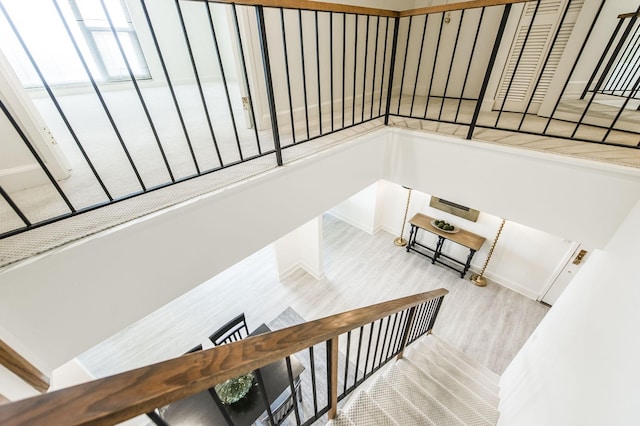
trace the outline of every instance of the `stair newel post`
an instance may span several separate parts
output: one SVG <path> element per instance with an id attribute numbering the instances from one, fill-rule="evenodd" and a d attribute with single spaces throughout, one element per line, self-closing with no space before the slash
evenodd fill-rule
<path id="1" fill-rule="evenodd" d="M 397 360 L 403 359 L 403 353 L 409 338 L 411 331 L 413 327 L 416 308 L 414 305 L 409 311 L 405 329 L 403 333 L 402 340 L 400 346 L 400 350 L 397 356 Z"/>
<path id="2" fill-rule="evenodd" d="M 329 390 L 329 407 L 328 418 L 333 419 L 337 416 L 338 390 L 338 338 L 337 336 L 327 341 L 328 384 Z"/>

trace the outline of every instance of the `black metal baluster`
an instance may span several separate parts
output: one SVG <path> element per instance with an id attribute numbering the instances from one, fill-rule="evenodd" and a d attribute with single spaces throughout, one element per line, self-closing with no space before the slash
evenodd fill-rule
<path id="1" fill-rule="evenodd" d="M 517 129 L 520 131 L 531 106 L 533 99 L 538 88 L 544 72 L 547 66 L 550 57 L 554 49 L 556 42 L 561 30 L 569 10 L 572 0 L 568 0 L 566 4 L 561 18 L 546 56 L 542 67 L 539 73 L 533 90 L 529 98 L 528 102 Z"/>
<path id="2" fill-rule="evenodd" d="M 345 126 L 345 81 L 346 59 L 346 15 L 347 14 L 343 13 L 343 35 L 342 40 L 343 38 L 342 61 L 342 128 L 346 127 Z"/>
<path id="3" fill-rule="evenodd" d="M 271 75 L 271 69 L 269 55 L 263 7 L 261 6 L 256 6 L 256 13 L 260 42 L 266 87 L 267 96 L 269 104 L 269 108 L 275 151 L 276 149 L 276 160 L 279 167 L 283 165 L 281 144 L 280 146 L 279 129 L 277 119 L 277 114 L 273 89 L 273 85 Z"/>
<path id="4" fill-rule="evenodd" d="M 335 131 L 334 130 L 334 114 L 335 116 L 334 107 L 334 64 L 333 41 L 333 30 L 334 32 L 333 23 L 333 12 L 329 12 L 330 39 L 329 43 L 330 47 L 329 51 L 330 55 L 330 97 L 331 119 L 331 132 Z"/>
<path id="5" fill-rule="evenodd" d="M 373 353 L 372 362 L 372 366 L 371 373 L 373 373 L 374 369 L 375 369 L 376 363 L 377 354 L 380 342 L 381 332 L 382 330 L 383 318 L 382 318 L 377 321 L 379 322 L 377 335 L 376 337 L 376 341 L 375 348 Z"/>
<path id="6" fill-rule="evenodd" d="M 385 33 L 384 38 L 385 42 L 384 43 L 383 53 L 382 72 L 380 86 L 379 101 L 378 118 L 382 115 L 381 111 L 385 78 L 387 52 L 388 38 L 389 17 L 386 17 Z M 389 88 L 392 82 L 389 79 L 388 84 Z"/>
<path id="7" fill-rule="evenodd" d="M 271 425 L 275 425 L 275 423 L 270 405 L 270 399 L 267 393 L 262 376 L 261 371 L 258 369 L 254 371 L 254 372 L 261 394 L 264 406 L 265 406 L 269 420 Z M 261 6 L 256 7 L 261 9 Z"/>
<path id="8" fill-rule="evenodd" d="M 639 35 L 640 27 L 636 27 L 634 34 L 630 37 L 630 41 L 627 46 L 629 47 L 629 52 L 624 53 L 622 56 L 624 58 L 635 59 L 634 63 L 630 60 L 625 64 L 624 68 L 620 70 L 619 75 L 624 76 L 624 81 L 616 84 L 612 92 L 621 91 L 624 96 L 625 88 L 632 83 L 631 82 L 632 77 L 637 74 L 639 62 L 638 52 L 640 51 L 640 33 Z M 634 51 L 630 51 L 632 47 Z M 636 41 L 634 46 L 633 41 Z"/>
<path id="9" fill-rule="evenodd" d="M 391 334 L 389 338 L 389 342 L 385 356 L 386 359 L 389 359 L 391 356 L 391 352 L 393 351 L 393 347 L 395 342 L 395 338 L 397 334 L 396 330 L 396 326 L 398 318 L 399 313 L 397 311 L 394 315 L 393 324 L 391 328 Z"/>
<path id="10" fill-rule="evenodd" d="M 603 88 L 599 90 L 604 94 L 608 93 L 612 95 L 616 87 L 620 84 L 620 80 L 626 76 L 626 80 L 632 77 L 632 75 L 628 75 L 626 71 L 631 62 L 626 62 L 623 69 L 613 70 L 611 74 L 606 80 Z M 620 56 L 622 62 L 629 56 L 634 44 L 632 42 L 637 34 L 633 34 L 629 39 L 629 43 L 625 41 L 626 45 Z"/>
<path id="11" fill-rule="evenodd" d="M 364 122 L 365 101 L 366 97 L 366 89 L 367 81 L 366 79 L 367 73 L 368 57 L 369 37 L 370 17 L 371 16 L 367 15 L 366 26 L 365 35 L 366 33 L 365 42 L 364 62 L 363 81 L 362 108 L 361 113 L 361 122 Z"/>
<path id="12" fill-rule="evenodd" d="M 636 81 L 631 91 L 628 96 L 626 96 L 625 100 L 622 105 L 619 109 L 615 117 L 602 139 L 603 143 L 609 135 L 619 119 L 632 97 L 634 92 L 637 92 L 640 85 L 640 75 L 636 80 Z"/>
<path id="13" fill-rule="evenodd" d="M 236 39 L 236 43 L 239 50 L 240 62 L 244 84 L 246 88 L 249 100 L 250 112 L 258 151 L 259 155 L 262 155 L 262 151 L 259 138 L 253 103 L 253 99 L 249 82 L 244 51 L 241 36 L 237 14 L 236 4 L 233 4 L 231 8 Z"/>
<path id="14" fill-rule="evenodd" d="M 244 161 L 244 157 L 243 155 L 234 112 L 229 91 L 219 46 L 211 12 L 211 5 L 206 2 L 204 4 L 206 8 L 209 25 L 218 63 L 227 100 L 227 103 L 237 145 L 240 161 Z"/>
<path id="15" fill-rule="evenodd" d="M 394 33 L 391 48 L 392 49 L 390 61 L 390 69 L 388 81 L 387 97 L 385 115 L 385 126 L 388 125 L 390 112 L 390 107 L 393 85 L 395 65 L 397 46 L 398 33 L 399 21 L 400 18 L 395 17 L 394 20 Z"/>
<path id="16" fill-rule="evenodd" d="M 180 109 L 174 89 L 158 42 L 156 34 L 149 15 L 145 0 L 140 0 L 143 11 L 154 45 L 157 54 L 160 62 L 167 85 L 170 91 L 171 96 L 189 149 L 196 171 L 198 175 L 201 173 L 192 144 L 190 139 L 182 113 Z"/>
<path id="17" fill-rule="evenodd" d="M 432 330 L 436 320 L 444 298 L 444 296 L 442 296 L 437 299 L 435 311 L 432 316 L 430 320 L 429 325 L 427 331 L 428 331 Z"/>
<path id="18" fill-rule="evenodd" d="M 444 18 L 444 13 L 442 13 L 441 18 L 436 48 L 434 55 L 433 65 L 432 69 L 427 97 L 425 108 L 424 117 L 426 120 L 427 116 L 428 108 L 433 86 L 433 82 L 436 69 L 438 56 L 440 45 L 441 38 L 443 30 Z M 444 103 L 444 97 L 443 100 Z"/>
<path id="19" fill-rule="evenodd" d="M 204 93 L 200 79 L 188 34 L 186 28 L 181 8 L 178 0 L 174 0 L 177 13 L 181 26 L 183 36 L 186 44 L 195 78 L 208 127 L 214 146 L 217 157 L 221 167 L 224 167 L 224 165 L 215 134 L 209 112 L 209 110 Z"/>
<path id="20" fill-rule="evenodd" d="M 1 185 L 0 188 L 0 194 L 14 211 L 20 218 L 27 227 L 30 227 L 32 224 L 17 205 L 5 191 L 2 187 Z"/>
<path id="21" fill-rule="evenodd" d="M 429 15 L 428 14 L 423 17 L 425 17 L 423 28 L 422 35 L 420 39 L 420 48 L 418 56 L 418 61 L 416 69 L 416 73 L 414 83 L 414 87 L 413 91 L 409 116 L 413 116 L 413 112 L 415 101 L 417 88 L 421 65 L 422 56 L 423 56 L 424 45 L 426 44 L 425 37 L 426 32 L 428 24 Z"/>
<path id="22" fill-rule="evenodd" d="M 369 324 L 369 335 L 366 354 L 365 361 L 363 369 L 364 377 L 363 375 L 363 380 L 367 378 L 367 372 L 368 362 L 370 355 L 371 345 L 373 336 L 374 322 L 373 322 Z"/>
<path id="23" fill-rule="evenodd" d="M 208 388 L 209 395 L 211 396 L 226 422 L 228 426 L 235 426 L 234 423 L 217 393 L 214 388 Z M 259 372 L 257 369 L 254 373 L 256 373 L 256 379 L 259 386 L 261 383 L 261 376 L 258 376 Z M 264 388 L 263 384 L 261 390 Z"/>
<path id="24" fill-rule="evenodd" d="M 319 134 L 323 136 L 322 125 L 322 106 L 321 85 L 320 62 L 319 37 L 318 16 L 318 12 L 314 10 L 315 30 L 315 37 L 316 59 L 317 83 L 318 105 L 319 127 Z"/>
<path id="25" fill-rule="evenodd" d="M 361 326 L 359 330 L 359 334 L 357 352 L 355 371 L 354 377 L 353 388 L 357 387 L 358 381 L 359 365 L 361 352 L 362 344 L 362 339 L 364 326 Z"/>
<path id="26" fill-rule="evenodd" d="M 393 355 L 399 353 L 401 344 L 402 344 L 403 333 L 406 328 L 409 317 L 408 312 L 409 314 L 409 309 L 405 309 L 407 310 L 402 311 L 399 323 L 399 327 L 396 336 L 396 342 L 395 340 Z"/>
<path id="27" fill-rule="evenodd" d="M 535 6 L 531 20 L 528 27 L 519 53 L 515 64 L 506 90 L 500 106 L 494 127 L 498 128 L 499 121 L 505 105 L 507 101 L 509 93 L 513 84 L 516 79 L 517 72 L 520 65 L 523 54 L 526 49 L 528 40 L 536 18 L 541 2 L 537 1 Z"/>
<path id="28" fill-rule="evenodd" d="M 373 119 L 374 100 L 377 72 L 377 67 L 379 44 L 379 36 L 380 22 L 380 18 L 378 15 L 376 18 L 376 24 L 375 47 L 375 51 L 373 67 L 373 79 L 371 88 L 372 88 L 371 98 L 370 115 L 370 119 Z"/>
<path id="29" fill-rule="evenodd" d="M 52 0 L 55 8 L 69 38 L 80 61 L 101 104 L 118 140 L 132 168 L 143 191 L 146 191 L 146 187 L 119 131 L 112 116 L 100 91 L 87 64 L 68 24 L 60 8 L 57 0 Z"/>
<path id="30" fill-rule="evenodd" d="M 547 130 L 559 105 L 563 95 L 575 70 L 593 30 L 601 12 L 604 6 L 606 0 L 602 0 L 594 18 L 584 39 L 583 42 L 570 71 L 568 74 L 562 89 L 554 105 L 554 107 L 549 117 L 542 133 L 546 134 Z"/>
<path id="31" fill-rule="evenodd" d="M 280 14 L 283 45 L 284 58 L 285 64 L 285 72 L 287 83 L 287 88 L 289 107 L 289 112 L 291 125 L 292 137 L 293 144 L 297 143 L 296 142 L 295 129 L 295 122 L 293 114 L 292 98 L 291 89 L 291 83 L 289 70 L 288 51 L 287 46 L 284 15 L 283 8 L 279 8 Z"/>
<path id="32" fill-rule="evenodd" d="M 115 41 L 128 73 L 146 117 L 162 157 L 171 181 L 175 184 L 175 179 L 167 158 L 165 151 L 163 147 L 147 106 L 129 62 L 116 31 L 109 13 L 103 0 L 99 0 L 108 23 L 110 30 Z"/>
<path id="33" fill-rule="evenodd" d="M 286 359 L 287 372 L 289 381 L 289 385 L 291 396 L 294 406 L 294 411 L 297 425 L 301 424 L 299 411 L 298 404 L 298 399 L 296 393 L 296 389 L 294 384 L 294 380 L 291 363 L 290 356 L 287 356 Z"/>
<path id="34" fill-rule="evenodd" d="M 354 14 L 355 19 L 354 40 L 354 61 L 353 80 L 352 103 L 352 125 L 356 124 L 355 123 L 355 113 L 357 77 L 357 71 L 358 49 L 358 26 L 359 16 Z"/>
<path id="35" fill-rule="evenodd" d="M 299 35 L 301 54 L 302 76 L 303 88 L 304 100 L 305 118 L 307 141 L 310 137 L 309 123 L 308 104 L 307 94 L 306 73 L 305 61 L 304 46 L 304 42 L 302 20 L 302 13 L 300 9 L 298 11 Z"/>
<path id="36" fill-rule="evenodd" d="M 487 67 L 474 112 L 469 128 L 466 139 L 471 139 L 473 135 L 477 121 L 478 116 L 481 108 L 492 71 L 502 38 L 511 8 L 511 4 L 506 4 L 504 8 L 501 22 L 498 28 L 492 51 Z"/>
<path id="37" fill-rule="evenodd" d="M 343 385 L 343 394 L 347 394 L 348 373 L 350 361 L 349 358 L 350 351 L 351 335 L 351 330 L 347 332 L 347 343 L 345 361 L 345 369 Z"/>
<path id="38" fill-rule="evenodd" d="M 384 337 L 382 343 L 382 347 L 380 353 L 379 365 L 382 364 L 385 359 L 384 356 L 385 352 L 385 348 L 387 348 L 387 338 L 391 321 L 391 316 L 387 316 L 387 321 L 385 329 Z"/>
<path id="39" fill-rule="evenodd" d="M 400 86 L 399 97 L 398 101 L 397 114 L 400 115 L 400 109 L 404 84 L 407 62 L 411 31 L 413 19 L 413 15 L 408 18 L 409 20 L 407 34 L 407 38 L 404 57 L 402 74 L 400 82 Z M 398 44 L 394 41 L 394 47 Z"/>
<path id="40" fill-rule="evenodd" d="M 444 104 L 447 98 L 447 93 L 454 62 L 460 35 L 461 30 L 463 21 L 464 20 L 465 10 L 461 10 L 460 21 L 458 22 L 458 26 L 455 40 L 451 58 L 449 69 L 447 76 L 443 95 L 442 102 L 440 106 L 440 110 L 438 116 L 438 121 L 442 120 L 441 119 Z"/>
<path id="41" fill-rule="evenodd" d="M 314 354 L 314 347 L 310 345 L 309 349 L 310 363 L 311 370 L 312 388 L 312 392 L 314 408 L 314 414 L 318 414 L 317 386 L 316 381 L 315 357 Z"/>
<path id="42" fill-rule="evenodd" d="M 476 30 L 469 60 L 467 64 L 467 70 L 466 68 L 465 76 L 458 101 L 458 104 L 454 121 L 457 123 L 462 101 L 463 99 L 466 86 L 468 79 L 469 73 L 473 59 L 473 55 L 476 49 L 479 34 L 486 7 L 482 7 L 481 11 L 478 24 Z"/>
<path id="43" fill-rule="evenodd" d="M 41 81 L 47 93 L 59 114 L 71 136 L 91 171 L 103 190 L 109 201 L 113 201 L 112 197 L 87 154 L 69 122 L 52 90 L 32 55 L 20 33 L 18 31 L 1 2 L 0 4 L 0 9 L 4 15 L 15 36 Z"/>

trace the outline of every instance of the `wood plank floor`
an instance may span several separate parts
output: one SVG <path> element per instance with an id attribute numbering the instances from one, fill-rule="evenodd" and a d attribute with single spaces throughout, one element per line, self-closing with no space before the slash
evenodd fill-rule
<path id="1" fill-rule="evenodd" d="M 433 331 L 500 375 L 549 309 L 545 306 L 503 287 L 491 283 L 480 289 L 445 267 L 433 265 L 425 258 L 393 245 L 394 236 L 382 230 L 372 236 L 327 214 L 323 217 L 323 249 L 325 278 L 319 281 L 299 269 L 281 282 L 277 278 L 274 253 L 270 245 L 79 356 L 80 360 L 97 378 L 180 355 L 198 343 L 205 342 L 210 333 L 240 312 L 245 312 L 250 328 L 269 322 L 290 306 L 308 321 L 351 309 L 399 297 L 443 287 L 449 290 Z"/>

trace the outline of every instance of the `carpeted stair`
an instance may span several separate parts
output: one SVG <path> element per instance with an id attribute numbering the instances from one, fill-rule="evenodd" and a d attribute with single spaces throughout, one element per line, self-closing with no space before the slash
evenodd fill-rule
<path id="1" fill-rule="evenodd" d="M 396 362 L 381 375 L 374 379 L 367 389 L 359 390 L 339 413 L 337 417 L 326 424 L 330 426 L 411 425 L 495 425 L 499 417 L 498 406 L 499 376 L 465 354 L 432 334 L 421 338 L 405 350 L 403 359 Z"/>

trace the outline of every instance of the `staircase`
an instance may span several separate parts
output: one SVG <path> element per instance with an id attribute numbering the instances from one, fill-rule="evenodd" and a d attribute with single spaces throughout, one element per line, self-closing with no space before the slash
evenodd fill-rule
<path id="1" fill-rule="evenodd" d="M 495 425 L 499 417 L 498 406 L 499 376 L 431 333 L 422 337 L 405 350 L 403 359 L 397 361 L 381 375 L 375 378 L 367 390 L 358 391 L 334 420 L 327 422 L 328 426 L 403 425 Z"/>

